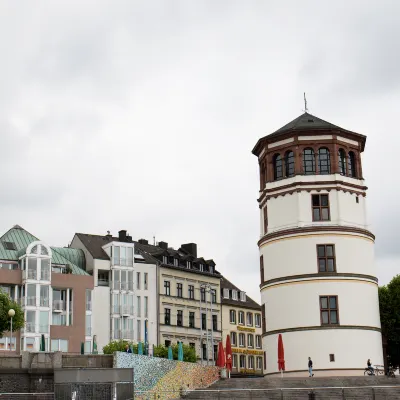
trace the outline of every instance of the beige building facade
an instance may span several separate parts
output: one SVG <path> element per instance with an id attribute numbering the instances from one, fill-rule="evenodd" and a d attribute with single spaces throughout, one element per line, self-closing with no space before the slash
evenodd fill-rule
<path id="1" fill-rule="evenodd" d="M 225 278 L 224 277 L 221 281 L 222 324 L 222 334 L 224 347 L 226 343 L 226 337 L 230 334 L 232 350 L 232 374 L 257 375 L 263 375 L 264 367 L 264 353 L 262 347 L 262 331 L 261 306 Z"/>
<path id="2" fill-rule="evenodd" d="M 177 250 L 168 247 L 168 243 L 160 242 L 156 245 L 150 245 L 144 240 L 138 240 L 138 247 L 142 252 L 155 258 L 158 265 L 159 320 L 158 342 L 166 346 L 180 342 L 195 347 L 198 361 L 205 364 L 212 364 L 216 361 L 218 343 L 222 338 L 221 321 L 222 317 L 221 310 L 220 285 L 221 276 L 215 269 L 215 263 L 211 260 L 207 260 L 197 257 L 197 245 L 192 243 L 183 245 Z"/>

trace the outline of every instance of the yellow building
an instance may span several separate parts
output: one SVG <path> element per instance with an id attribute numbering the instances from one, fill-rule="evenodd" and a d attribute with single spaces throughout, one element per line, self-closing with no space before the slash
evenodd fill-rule
<path id="1" fill-rule="evenodd" d="M 261 306 L 249 297 L 242 291 L 225 278 L 221 279 L 222 324 L 223 342 L 225 347 L 227 334 L 231 336 L 232 356 L 232 374 L 253 374 L 262 375 L 264 367 L 264 353 L 262 349 L 262 331 Z"/>
<path id="2" fill-rule="evenodd" d="M 150 245 L 144 240 L 139 240 L 137 246 L 141 252 L 151 256 L 156 260 L 158 267 L 158 296 L 159 300 L 158 343 L 166 346 L 180 342 L 196 347 L 196 353 L 199 361 L 211 364 L 216 358 L 218 343 L 221 339 L 221 310 L 220 287 L 221 276 L 215 269 L 215 264 L 213 260 L 207 260 L 197 257 L 197 245 L 193 243 L 184 244 L 177 250 L 170 248 L 166 242 L 160 242 L 155 245 Z"/>

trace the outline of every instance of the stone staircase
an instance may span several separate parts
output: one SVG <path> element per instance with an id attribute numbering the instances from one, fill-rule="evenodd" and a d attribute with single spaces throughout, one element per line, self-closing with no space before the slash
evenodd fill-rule
<path id="1" fill-rule="evenodd" d="M 396 399 L 400 400 L 400 378 L 389 378 L 385 376 L 357 376 L 355 377 L 332 377 L 310 378 L 284 378 L 270 377 L 247 379 L 240 378 L 221 380 L 216 383 L 207 389 L 201 389 L 190 393 L 184 398 L 191 399 L 213 399 L 228 398 L 232 400 L 239 399 L 274 399 L 287 400 L 291 399 L 295 400 L 344 399 L 356 399 L 371 400 Z"/>

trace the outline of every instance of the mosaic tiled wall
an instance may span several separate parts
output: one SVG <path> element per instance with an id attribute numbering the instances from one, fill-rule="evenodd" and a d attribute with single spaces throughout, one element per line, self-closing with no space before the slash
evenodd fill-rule
<path id="1" fill-rule="evenodd" d="M 141 399 L 154 398 L 154 393 L 157 393 L 157 398 L 162 399 L 177 398 L 177 395 L 182 387 L 191 390 L 199 388 L 207 387 L 219 379 L 219 368 L 212 366 L 202 366 L 198 364 L 177 361 L 154 357 L 150 357 L 129 353 L 117 352 L 114 356 L 114 368 L 134 368 L 135 399 Z"/>

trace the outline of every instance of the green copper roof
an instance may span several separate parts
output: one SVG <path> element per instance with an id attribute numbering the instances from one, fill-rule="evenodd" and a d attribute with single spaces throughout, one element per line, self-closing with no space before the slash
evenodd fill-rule
<path id="1" fill-rule="evenodd" d="M 38 241 L 39 239 L 29 233 L 18 225 L 16 225 L 5 233 L 0 239 L 0 259 L 7 260 L 18 260 L 19 256 L 18 254 L 21 250 L 25 250 L 29 244 L 34 241 Z M 16 250 L 7 250 L 5 246 L 4 242 L 9 242 L 14 243 Z"/>
<path id="2" fill-rule="evenodd" d="M 25 254 L 27 248 L 30 243 L 40 240 L 16 224 L 15 226 L 8 231 L 2 236 L 0 238 L 0 260 L 8 260 L 17 261 L 21 256 Z M 72 268 L 72 273 L 78 275 L 90 275 L 84 270 L 85 266 L 85 257 L 83 251 L 79 249 L 65 248 L 51 247 L 52 253 L 52 264 L 68 265 Z M 13 243 L 15 250 L 9 250 L 6 246 L 5 242 Z"/>
<path id="3" fill-rule="evenodd" d="M 71 268 L 73 274 L 80 275 L 89 275 L 89 274 L 73 262 L 73 260 L 79 264 L 84 265 L 84 255 L 83 251 L 79 249 L 63 248 L 51 247 L 52 253 L 52 263 L 57 264 L 64 265 L 68 264 Z"/>

